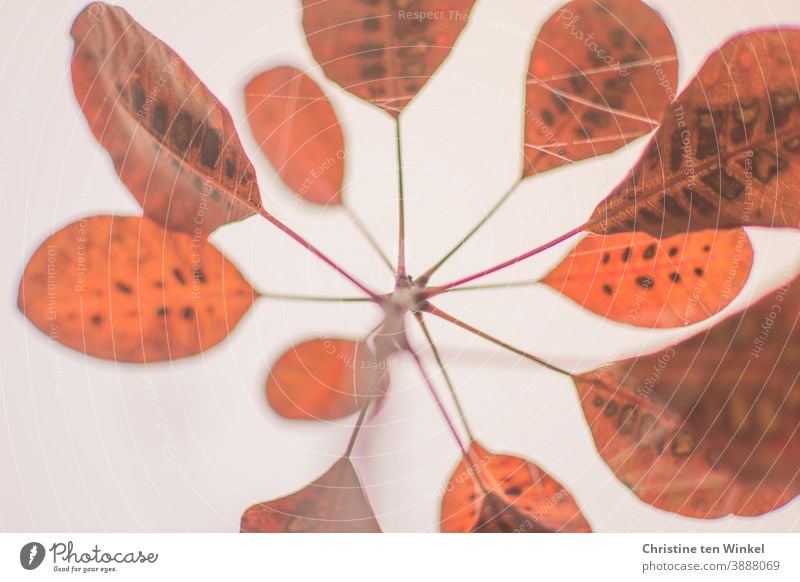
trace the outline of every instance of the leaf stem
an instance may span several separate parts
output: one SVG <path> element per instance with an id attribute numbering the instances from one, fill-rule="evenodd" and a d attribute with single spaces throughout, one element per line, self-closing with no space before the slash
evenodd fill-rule
<path id="1" fill-rule="evenodd" d="M 358 416 L 349 440 L 347 447 L 343 456 L 346 458 L 350 458 L 359 434 L 363 426 L 369 407 L 372 402 L 372 398 L 370 398 L 361 409 Z"/>
<path id="2" fill-rule="evenodd" d="M 405 246 L 405 212 L 404 189 L 403 166 L 400 115 L 395 117 L 396 143 L 396 148 L 398 168 L 398 195 L 399 217 L 398 252 L 397 270 L 396 273 L 398 279 L 407 277 L 406 267 Z"/>
<path id="3" fill-rule="evenodd" d="M 365 421 L 369 407 L 374 399 L 378 390 L 383 384 L 386 372 L 384 371 L 381 378 L 370 387 L 365 404 L 361 409 L 358 416 L 349 440 L 344 456 L 350 458 L 359 434 Z M 384 320 L 382 320 L 368 332 L 363 341 L 365 342 L 379 330 L 384 325 Z"/>
<path id="4" fill-rule="evenodd" d="M 431 380 L 426 371 L 419 355 L 412 349 L 408 347 L 408 351 L 414 360 L 429 390 L 445 420 L 463 456 L 467 454 L 467 450 L 443 404 Z"/>
<path id="5" fill-rule="evenodd" d="M 360 233 L 379 256 L 383 262 L 394 275 L 395 269 L 391 262 L 372 234 L 356 213 L 346 204 L 342 206 L 346 213 Z"/>
<path id="6" fill-rule="evenodd" d="M 462 278 L 450 283 L 440 286 L 428 288 L 425 292 L 425 297 L 430 298 L 452 289 L 499 271 L 545 251 L 575 236 L 583 231 L 583 226 L 579 226 L 548 242 L 522 254 L 492 267 Z"/>
<path id="7" fill-rule="evenodd" d="M 303 237 L 265 209 L 261 208 L 258 214 L 267 220 L 284 232 L 319 258 L 369 296 L 374 302 L 380 302 L 381 298 L 378 294 L 367 287 Z"/>
<path id="8" fill-rule="evenodd" d="M 514 288 L 525 287 L 531 287 L 538 283 L 538 281 L 530 280 L 524 280 L 522 281 L 516 281 L 501 283 L 482 284 L 472 285 L 468 285 L 452 288 L 447 290 L 443 293 L 474 291 L 490 290 Z"/>
<path id="9" fill-rule="evenodd" d="M 259 297 L 269 299 L 282 301 L 305 302 L 319 302 L 332 303 L 337 302 L 341 303 L 356 302 L 374 302 L 370 297 L 337 297 L 291 294 L 285 294 L 265 292 L 266 293 L 259 293 Z"/>
<path id="10" fill-rule="evenodd" d="M 453 383 L 447 371 L 438 349 L 434 341 L 424 320 L 422 313 L 418 312 L 414 314 L 426 338 L 437 363 L 441 373 L 445 380 L 463 426 L 471 443 L 476 440 L 467 419 L 463 408 L 458 397 Z"/>
<path id="11" fill-rule="evenodd" d="M 500 347 L 534 362 L 546 368 L 564 375 L 572 377 L 571 373 L 540 358 L 525 351 L 515 347 L 476 328 L 429 304 L 426 311 L 467 331 Z"/>
<path id="12" fill-rule="evenodd" d="M 496 214 L 516 190 L 520 183 L 523 181 L 524 177 L 520 177 L 500 198 L 495 204 L 481 220 L 443 257 L 435 264 L 426 271 L 423 274 L 418 280 L 422 280 L 423 284 L 430 280 L 433 274 L 441 267 L 465 244 Z"/>

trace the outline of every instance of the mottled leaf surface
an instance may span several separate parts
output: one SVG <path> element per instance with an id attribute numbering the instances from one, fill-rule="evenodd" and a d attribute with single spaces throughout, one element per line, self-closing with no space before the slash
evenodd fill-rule
<path id="1" fill-rule="evenodd" d="M 622 361 L 575 378 L 583 410 L 600 454 L 618 478 L 646 503 L 665 510 L 696 518 L 712 518 L 727 515 L 760 515 L 786 504 L 800 493 L 800 328 L 800 283 L 797 279 L 770 293 L 743 312 L 683 342 L 648 356 Z"/>
<path id="2" fill-rule="evenodd" d="M 346 90 L 396 116 L 404 109 L 444 61 L 468 21 L 475 0 L 303 0 L 303 25 L 308 43 L 316 60 L 328 77 Z"/>
<path id="3" fill-rule="evenodd" d="M 94 136 L 107 151 L 120 178 L 143 208 L 146 215 L 168 228 L 194 235 L 205 236 L 221 225 L 247 217 L 259 211 L 261 200 L 253 168 L 242 147 L 228 111 L 173 50 L 142 27 L 122 8 L 101 3 L 87 5 L 76 19 L 71 30 L 74 46 L 71 68 L 74 92 Z"/>
<path id="4" fill-rule="evenodd" d="M 254 300 L 255 292 L 234 265 L 207 241 L 164 229 L 147 218 L 96 216 L 74 222 L 51 236 L 38 248 L 29 261 L 19 285 L 18 307 L 38 329 L 57 342 L 95 357 L 124 362 L 150 362 L 171 360 L 196 354 L 221 342 L 237 324 Z"/>
<path id="5" fill-rule="evenodd" d="M 541 281 L 584 307 L 603 317 L 637 326 L 658 328 L 684 326 L 699 322 L 719 312 L 737 296 L 748 279 L 753 261 L 753 250 L 748 236 L 743 229 L 706 230 L 659 239 L 643 233 L 622 233 L 606 236 L 589 234 Z"/>
<path id="6" fill-rule="evenodd" d="M 736 36 L 711 55 L 665 116 L 659 129 L 639 161 L 624 181 L 596 209 L 586 228 L 599 233 L 636 231 L 662 237 L 695 230 L 750 225 L 800 228 L 800 88 L 800 29 L 784 28 L 747 32 Z"/>
<path id="7" fill-rule="evenodd" d="M 341 204 L 346 154 L 343 134 L 333 107 L 319 86 L 309 76 L 294 68 L 283 66 L 265 71 L 254 77 L 245 88 L 245 99 L 250 127 L 264 154 L 287 185 L 303 199 L 316 204 Z"/>
<path id="8" fill-rule="evenodd" d="M 649 133 L 656 127 L 675 95 L 678 66 L 675 46 L 669 30 L 657 12 L 639 0 L 575 0 L 566 4 L 552 15 L 543 26 L 532 49 L 526 85 L 524 175 L 528 176 L 576 161 L 612 152 L 634 139 Z"/>
<path id="9" fill-rule="evenodd" d="M 341 458 L 331 469 L 318 479 L 299 491 L 283 498 L 254 505 L 247 509 L 241 518 L 241 531 L 245 533 L 271 532 L 308 533 L 312 532 L 343 533 L 359 532 L 376 533 L 381 531 L 378 523 L 352 464 L 348 458 Z"/>
<path id="10" fill-rule="evenodd" d="M 488 451 L 474 441 L 469 448 L 467 458 L 463 458 L 448 482 L 442 502 L 441 513 L 441 530 L 445 532 L 466 533 L 470 532 L 491 533 L 513 532 L 520 533 L 549 532 L 587 532 L 592 531 L 570 493 L 560 484 L 534 464 L 519 457 L 497 454 Z"/>

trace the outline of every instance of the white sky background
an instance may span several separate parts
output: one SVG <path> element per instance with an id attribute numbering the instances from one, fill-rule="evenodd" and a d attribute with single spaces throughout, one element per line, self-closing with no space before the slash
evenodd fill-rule
<path id="1" fill-rule="evenodd" d="M 0 531 L 237 531 L 241 512 L 253 502 L 288 494 L 324 472 L 344 449 L 354 419 L 317 425 L 280 420 L 265 404 L 263 386 L 269 364 L 290 344 L 320 334 L 353 336 L 372 328 L 379 314 L 373 305 L 289 304 L 261 300 L 223 345 L 199 357 L 146 367 L 108 363 L 53 345 L 15 310 L 18 280 L 29 256 L 50 233 L 83 216 L 106 213 L 135 214 L 139 208 L 116 176 L 106 152 L 95 142 L 72 94 L 68 66 L 72 45 L 68 29 L 82 2 L 11 1 L 0 4 L 0 262 L 3 274 L 0 349 Z M 396 175 L 391 118 L 339 90 L 317 71 L 301 33 L 299 0 L 120 2 L 149 30 L 172 46 L 230 109 L 256 170 L 266 205 L 371 286 L 389 292 L 393 279 L 341 211 L 297 204 L 261 155 L 245 123 L 242 89 L 262 69 L 287 63 L 309 71 L 331 96 L 349 141 L 346 201 L 368 223 L 391 257 L 396 253 Z M 480 0 L 453 56 L 403 116 L 410 274 L 426 269 L 459 239 L 515 180 L 520 171 L 523 80 L 535 34 L 559 1 Z M 615 479 L 595 451 L 570 381 L 432 319 L 431 328 L 444 354 L 474 430 L 489 448 L 529 457 L 571 490 L 596 531 L 800 531 L 800 500 L 762 518 L 695 521 L 665 513 L 643 504 Z M 358 444 L 356 465 L 384 529 L 391 531 L 435 531 L 441 492 L 459 454 L 418 374 L 402 360 L 392 367 L 392 394 Z M 675 341 L 719 319 L 678 331 L 637 330 L 602 320 L 544 288 L 533 288 L 453 294 L 440 300 L 442 308 L 520 347 L 578 371 Z M 581 223 L 638 158 L 646 138 L 615 154 L 551 172 L 524 185 L 495 219 L 437 274 L 434 283 L 450 280 L 523 252 Z M 353 295 L 347 283 L 267 223 L 256 218 L 225 228 L 213 238 L 261 290 Z M 662 12 L 678 44 L 682 88 L 708 53 L 734 32 L 751 27 L 800 22 L 797 0 L 666 0 L 652 3 Z M 755 272 L 733 309 L 774 286 L 795 263 L 800 235 L 752 230 L 757 254 Z M 486 279 L 499 282 L 541 276 L 572 244 Z M 433 374 L 444 398 L 446 386 Z"/>

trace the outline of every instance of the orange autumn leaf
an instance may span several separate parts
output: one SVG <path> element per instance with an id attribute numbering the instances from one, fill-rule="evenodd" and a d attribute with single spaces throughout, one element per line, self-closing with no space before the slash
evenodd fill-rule
<path id="1" fill-rule="evenodd" d="M 676 49 L 669 30 L 657 12 L 639 0 L 573 0 L 554 13 L 542 27 L 531 54 L 526 86 L 524 164 L 523 175 L 529 176 L 576 161 L 612 152 L 629 142 L 652 131 L 660 121 L 674 96 L 678 67 Z"/>
<path id="2" fill-rule="evenodd" d="M 230 114 L 174 51 L 139 25 L 124 9 L 93 2 L 74 20 L 71 68 L 74 92 L 94 136 L 107 151 L 120 178 L 143 208 L 145 218 L 95 217 L 73 223 L 47 239 L 28 262 L 19 287 L 19 307 L 38 329 L 64 345 L 97 357 L 130 362 L 170 360 L 199 353 L 225 339 L 258 294 L 206 237 L 217 227 L 258 213 L 356 285 L 383 310 L 384 319 L 369 340 L 313 339 L 289 349 L 274 363 L 265 384 L 266 399 L 279 416 L 295 419 L 338 419 L 361 410 L 345 454 L 321 477 L 295 493 L 248 507 L 240 519 L 242 532 L 380 532 L 380 527 L 350 458 L 371 405 L 378 405 L 388 386 L 386 359 L 400 352 L 412 356 L 457 442 L 462 443 L 406 326 L 409 314 L 418 317 L 467 434 L 472 433 L 442 358 L 421 318 L 428 312 L 551 370 L 573 378 L 598 453 L 621 482 L 650 506 L 698 519 L 763 515 L 800 495 L 800 277 L 703 332 L 655 353 L 618 362 L 584 374 L 574 374 L 440 311 L 429 300 L 554 247 L 584 229 L 591 232 L 542 282 L 595 313 L 618 322 L 658 328 L 693 324 L 723 311 L 743 288 L 752 267 L 753 251 L 743 225 L 800 227 L 798 192 L 800 153 L 800 29 L 759 30 L 738 35 L 714 53 L 676 101 L 678 62 L 670 32 L 658 13 L 640 0 L 572 0 L 554 13 L 542 28 L 531 51 L 526 87 L 522 178 L 616 150 L 656 129 L 640 161 L 585 224 L 515 258 L 436 287 L 426 287 L 431 275 L 501 208 L 511 190 L 445 258 L 421 277 L 406 276 L 406 222 L 399 124 L 396 136 L 400 185 L 398 256 L 394 292 L 374 291 L 263 207 L 253 168 L 239 141 Z M 301 0 L 305 40 L 327 77 L 354 95 L 398 118 L 446 59 L 468 21 L 475 0 Z M 309 76 L 289 66 L 258 74 L 246 87 L 246 107 L 253 134 L 283 181 L 302 198 L 316 204 L 342 205 L 345 148 L 342 130 L 327 96 Z M 491 453 L 474 441 L 448 482 L 442 501 L 440 527 L 447 532 L 590 532 L 590 527 L 573 497 L 562 485 L 525 458 Z M 294 300 L 349 301 L 363 298 L 285 295 Z"/>
<path id="3" fill-rule="evenodd" d="M 265 71 L 253 78 L 245 88 L 245 101 L 250 127 L 264 154 L 287 185 L 302 198 L 316 204 L 341 204 L 345 162 L 344 137 L 335 112 L 325 94 L 309 76 L 294 68 L 283 66 Z"/>
<path id="4" fill-rule="evenodd" d="M 800 432 L 797 427 L 800 404 L 800 327 L 796 324 L 800 309 L 800 283 L 797 279 L 770 293 L 744 311 L 687 340 L 647 356 L 622 361 L 594 371 L 575 376 L 582 407 L 599 453 L 618 478 L 646 503 L 665 510 L 696 518 L 713 518 L 728 515 L 760 515 L 784 505 L 800 494 Z"/>
<path id="5" fill-rule="evenodd" d="M 622 233 L 608 236 L 590 235 L 584 239 L 541 281 L 595 313 L 615 321 L 643 327 L 672 327 L 689 325 L 703 320 L 721 311 L 738 295 L 749 276 L 753 261 L 753 250 L 747 233 L 741 229 L 715 231 L 709 230 L 677 235 L 661 240 L 642 233 Z"/>
<path id="6" fill-rule="evenodd" d="M 281 416 L 291 419 L 324 420 L 337 419 L 352 414 L 365 405 L 370 394 L 378 396 L 383 394 L 388 384 L 388 375 L 385 366 L 375 360 L 372 351 L 366 343 L 337 338 L 325 338 L 305 341 L 287 350 L 272 366 L 266 384 L 266 396 L 271 407 Z"/>
<path id="7" fill-rule="evenodd" d="M 441 531 L 460 533 L 476 532 L 485 533 L 512 532 L 522 533 L 545 532 L 590 532 L 591 529 L 571 495 L 564 487 L 536 466 L 522 458 L 488 452 L 478 442 L 473 442 L 468 451 L 468 458 L 462 459 L 449 481 L 442 501 L 441 512 Z"/>
<path id="8" fill-rule="evenodd" d="M 207 241 L 164 229 L 147 218 L 96 216 L 74 222 L 49 237 L 35 252 L 28 263 L 19 286 L 18 307 L 38 329 L 59 343 L 92 356 L 123 362 L 150 362 L 171 360 L 200 353 L 223 340 L 253 303 L 255 292 L 234 265 Z"/>
<path id="9" fill-rule="evenodd" d="M 800 91 L 797 81 L 800 76 L 800 29 L 785 28 L 752 31 L 735 36 L 710 56 L 664 117 L 660 128 L 630 174 L 595 210 L 585 228 L 603 234 L 632 231 L 643 232 L 660 237 L 697 230 L 751 225 L 800 228 Z"/>
<path id="10" fill-rule="evenodd" d="M 276 532 L 296 533 L 309 532 L 345 533 L 354 532 L 379 533 L 381 530 L 352 464 L 348 458 L 341 458 L 331 469 L 318 479 L 297 492 L 282 498 L 254 505 L 247 509 L 241 519 L 240 530 L 245 533 Z"/>
<path id="11" fill-rule="evenodd" d="M 173 50 L 142 27 L 122 8 L 98 2 L 88 5 L 76 18 L 71 31 L 75 43 L 71 66 L 73 87 L 78 102 L 96 139 L 107 151 L 120 178 L 143 208 L 146 215 L 168 228 L 203 237 L 220 226 L 255 214 L 261 209 L 261 199 L 253 168 L 242 147 L 229 112 Z"/>
<path id="12" fill-rule="evenodd" d="M 446 58 L 467 22 L 475 0 L 417 0 L 413 2 L 365 2 L 361 0 L 303 0 L 303 25 L 308 43 L 315 58 L 327 76 L 346 90 L 396 116 L 408 105 Z"/>

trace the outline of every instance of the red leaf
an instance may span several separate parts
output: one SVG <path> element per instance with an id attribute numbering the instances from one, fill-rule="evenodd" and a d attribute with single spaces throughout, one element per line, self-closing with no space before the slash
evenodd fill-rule
<path id="1" fill-rule="evenodd" d="M 305 341 L 287 350 L 272 367 L 266 385 L 267 400 L 272 408 L 283 417 L 292 419 L 323 420 L 337 419 L 352 414 L 365 405 L 373 386 L 377 386 L 374 395 L 383 395 L 388 384 L 388 374 L 384 365 L 376 361 L 369 347 L 365 343 L 344 339 L 326 338 Z"/>
<path id="2" fill-rule="evenodd" d="M 543 25 L 531 54 L 527 83 L 525 120 L 524 177 L 577 161 L 611 152 L 654 129 L 674 96 L 678 67 L 675 47 L 669 30 L 658 13 L 639 0 L 575 0 L 564 5 Z"/>
<path id="3" fill-rule="evenodd" d="M 125 362 L 147 362 L 171 360 L 199 353 L 222 341 L 251 306 L 256 293 L 235 267 L 205 239 L 197 240 L 178 232 L 167 231 L 146 218 L 95 216 L 72 223 L 47 239 L 31 257 L 20 283 L 18 301 L 19 308 L 38 329 L 63 345 L 96 357 Z"/>
<path id="4" fill-rule="evenodd" d="M 242 219 L 260 211 L 261 199 L 253 168 L 240 143 L 229 113 L 180 57 L 165 44 L 139 25 L 124 9 L 102 3 L 92 3 L 76 18 L 71 31 L 75 43 L 72 64 L 73 91 L 95 137 L 108 152 L 121 179 L 143 208 L 146 215 L 167 228 L 204 236 L 223 224 Z"/>
<path id="5" fill-rule="evenodd" d="M 696 518 L 712 518 L 727 515 L 760 515 L 783 505 L 800 493 L 800 434 L 797 429 L 800 418 L 800 332 L 797 322 L 800 311 L 800 282 L 796 280 L 771 293 L 741 313 L 677 345 L 648 356 L 630 359 L 575 377 L 585 415 L 600 454 L 617 476 L 642 500 L 658 508 Z"/>
<path id="6" fill-rule="evenodd" d="M 342 532 L 363 532 L 376 533 L 381 531 L 368 500 L 352 465 L 349 459 L 342 457 L 331 469 L 318 479 L 299 491 L 283 498 L 254 505 L 247 509 L 241 518 L 241 531 L 245 533 L 272 532 Z"/>
<path id="7" fill-rule="evenodd" d="M 442 501 L 441 514 L 441 531 L 446 532 L 466 533 L 471 532 L 489 533 L 508 532 L 524 533 L 539 532 L 587 532 L 592 531 L 570 493 L 561 485 L 532 463 L 518 457 L 490 453 L 474 441 L 468 450 L 469 459 L 462 459 L 449 481 Z"/>
<path id="8" fill-rule="evenodd" d="M 772 29 L 743 33 L 731 39 L 709 57 L 696 76 L 675 102 L 642 157 L 626 179 L 597 208 L 586 227 L 594 232 L 611 233 L 635 230 L 662 237 L 694 230 L 752 225 L 800 228 L 800 90 L 796 81 L 800 76 L 800 29 Z"/>
<path id="9" fill-rule="evenodd" d="M 474 0 L 418 0 L 414 2 L 365 2 L 360 0 L 303 0 L 303 24 L 308 42 L 315 58 L 329 78 L 346 90 L 396 116 L 407 106 L 445 59 L 468 21 Z"/>
<path id="10" fill-rule="evenodd" d="M 263 152 L 289 187 L 305 200 L 318 204 L 341 204 L 345 162 L 344 138 L 335 111 L 319 86 L 308 76 L 296 69 L 284 66 L 264 71 L 249 82 L 245 90 L 246 106 L 251 129 Z"/>
<path id="11" fill-rule="evenodd" d="M 590 235 L 581 241 L 565 259 L 541 281 L 597 314 L 615 321 L 646 327 L 672 327 L 689 325 L 703 320 L 721 311 L 738 295 L 748 278 L 753 263 L 753 250 L 747 234 L 741 229 L 719 231 L 709 230 L 675 236 L 660 240 L 643 233 L 622 233 L 608 236 Z"/>

